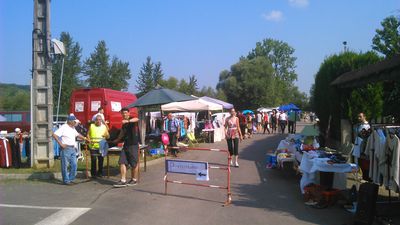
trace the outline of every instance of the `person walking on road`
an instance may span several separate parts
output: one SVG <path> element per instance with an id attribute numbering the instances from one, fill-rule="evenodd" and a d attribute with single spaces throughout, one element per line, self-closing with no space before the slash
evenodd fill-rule
<path id="1" fill-rule="evenodd" d="M 277 113 L 276 109 L 273 109 L 272 114 L 271 112 L 270 119 L 271 129 L 272 133 L 276 133 L 277 127 Z"/>
<path id="2" fill-rule="evenodd" d="M 231 163 L 230 161 L 231 166 L 239 167 L 238 161 L 238 157 L 239 139 L 242 140 L 243 138 L 242 133 L 240 128 L 239 119 L 236 115 L 235 109 L 232 108 L 230 111 L 230 116 L 226 119 L 225 124 L 225 130 L 227 143 L 229 152 L 231 157 L 233 156 L 233 159 L 231 159 Z M 233 164 L 233 160 L 234 159 L 235 160 L 235 164 Z"/>
<path id="3" fill-rule="evenodd" d="M 118 135 L 117 139 L 113 141 L 114 145 L 122 141 L 124 142 L 121 152 L 119 160 L 121 178 L 119 182 L 113 185 L 113 186 L 117 188 L 129 186 L 133 186 L 137 184 L 138 166 L 138 147 L 139 139 L 138 132 L 139 134 L 138 128 L 138 124 L 139 118 L 132 118 L 128 108 L 122 108 L 121 113 L 123 118 L 122 123 L 123 123 L 120 134 Z M 131 177 L 130 181 L 126 181 L 127 166 L 131 166 Z"/>
<path id="4" fill-rule="evenodd" d="M 282 134 L 284 134 L 286 127 L 288 123 L 288 117 L 286 113 L 284 112 L 286 111 L 282 111 L 279 115 L 279 123 L 281 130 Z"/>
<path id="5" fill-rule="evenodd" d="M 107 139 L 109 138 L 109 133 L 107 127 L 102 123 L 103 119 L 100 115 L 97 115 L 96 118 L 95 123 L 90 125 L 88 134 L 88 138 L 90 138 L 91 142 L 89 146 L 91 158 L 91 178 L 102 177 L 103 175 L 102 171 L 103 167 L 103 163 L 105 154 L 104 153 L 108 147 L 106 140 Z M 98 171 L 97 168 L 97 160 L 98 162 Z"/>
<path id="6" fill-rule="evenodd" d="M 270 124 L 269 120 L 269 116 L 267 112 L 265 112 L 263 116 L 264 125 L 263 126 L 263 133 L 264 135 L 266 130 L 267 130 L 269 135 L 271 133 L 269 129 Z"/>
<path id="7" fill-rule="evenodd" d="M 170 143 L 169 146 L 172 147 L 177 147 L 177 140 L 179 139 L 181 131 L 181 128 L 179 120 L 173 117 L 172 113 L 168 113 L 167 118 L 165 121 L 165 126 L 164 124 L 165 130 L 168 134 Z M 173 148 L 172 148 L 171 152 L 174 157 L 177 157 L 177 149 Z"/>
<path id="8" fill-rule="evenodd" d="M 60 154 L 61 162 L 61 170 L 62 174 L 63 184 L 68 185 L 72 184 L 75 178 L 77 171 L 77 159 L 76 155 L 78 150 L 75 148 L 76 144 L 76 138 L 91 142 L 90 140 L 78 133 L 75 128 L 77 118 L 73 115 L 67 116 L 67 123 L 63 125 L 53 133 L 53 137 L 57 142 L 61 148 Z"/>
<path id="9" fill-rule="evenodd" d="M 288 114 L 288 133 L 294 134 L 295 132 L 295 128 L 296 116 L 296 112 L 294 111 L 290 111 Z"/>
<path id="10" fill-rule="evenodd" d="M 245 135 L 244 137 L 245 139 L 246 133 L 247 120 L 246 117 L 242 112 L 238 111 L 238 116 L 237 116 L 239 120 L 240 129 L 241 133 Z"/>

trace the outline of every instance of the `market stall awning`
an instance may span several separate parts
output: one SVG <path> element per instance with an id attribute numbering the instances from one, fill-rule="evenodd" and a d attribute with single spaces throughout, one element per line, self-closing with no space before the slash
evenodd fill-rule
<path id="1" fill-rule="evenodd" d="M 200 97 L 200 99 L 204 99 L 203 100 L 211 102 L 222 105 L 224 109 L 232 109 L 234 107 L 233 104 L 228 103 L 218 99 L 213 98 L 206 96 L 202 96 L 204 97 Z"/>
<path id="2" fill-rule="evenodd" d="M 137 107 L 154 106 L 174 102 L 193 100 L 197 98 L 166 88 L 157 88 L 147 93 L 138 99 L 133 103 L 127 106 L 128 108 Z"/>
<path id="3" fill-rule="evenodd" d="M 209 111 L 222 111 L 223 109 L 222 105 L 210 102 L 201 99 L 197 99 L 195 100 L 178 102 L 174 102 L 166 104 L 161 106 L 162 111 L 175 112 L 188 112 Z"/>
<path id="4" fill-rule="evenodd" d="M 300 107 L 299 109 L 295 104 L 291 103 L 288 103 L 290 104 L 280 106 L 279 109 L 279 110 L 284 111 L 300 111 Z"/>

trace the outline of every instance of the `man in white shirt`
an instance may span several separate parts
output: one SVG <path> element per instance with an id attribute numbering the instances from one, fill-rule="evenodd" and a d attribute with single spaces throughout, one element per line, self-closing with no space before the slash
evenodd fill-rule
<path id="1" fill-rule="evenodd" d="M 281 129 L 282 135 L 285 131 L 286 127 L 288 123 L 288 117 L 286 113 L 284 112 L 286 111 L 282 111 L 279 115 L 279 124 Z"/>
<path id="2" fill-rule="evenodd" d="M 61 169 L 63 181 L 63 184 L 68 185 L 72 184 L 73 180 L 75 179 L 77 168 L 76 147 L 75 149 L 76 141 L 77 137 L 81 139 L 86 141 L 88 139 L 77 132 L 75 128 L 76 118 L 73 114 L 67 117 L 67 123 L 62 125 L 60 128 L 53 133 L 53 137 L 61 147 L 60 155 L 61 161 Z M 68 166 L 70 166 L 69 171 Z"/>

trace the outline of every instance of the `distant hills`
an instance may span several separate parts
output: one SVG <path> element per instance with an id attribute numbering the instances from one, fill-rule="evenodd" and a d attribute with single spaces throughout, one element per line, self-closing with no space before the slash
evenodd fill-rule
<path id="1" fill-rule="evenodd" d="M 5 111 L 27 110 L 31 109 L 30 108 L 30 85 L 22 85 L 14 84 L 0 83 L 0 110 Z"/>

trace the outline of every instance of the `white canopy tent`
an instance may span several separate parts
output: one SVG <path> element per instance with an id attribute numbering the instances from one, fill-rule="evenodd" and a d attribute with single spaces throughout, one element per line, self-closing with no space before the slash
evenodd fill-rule
<path id="1" fill-rule="evenodd" d="M 196 99 L 196 100 L 185 101 L 181 102 L 174 102 L 166 104 L 161 106 L 161 110 L 165 112 L 188 112 L 209 111 L 221 111 L 223 110 L 223 106 L 219 104 L 214 103 L 200 99 Z"/>

